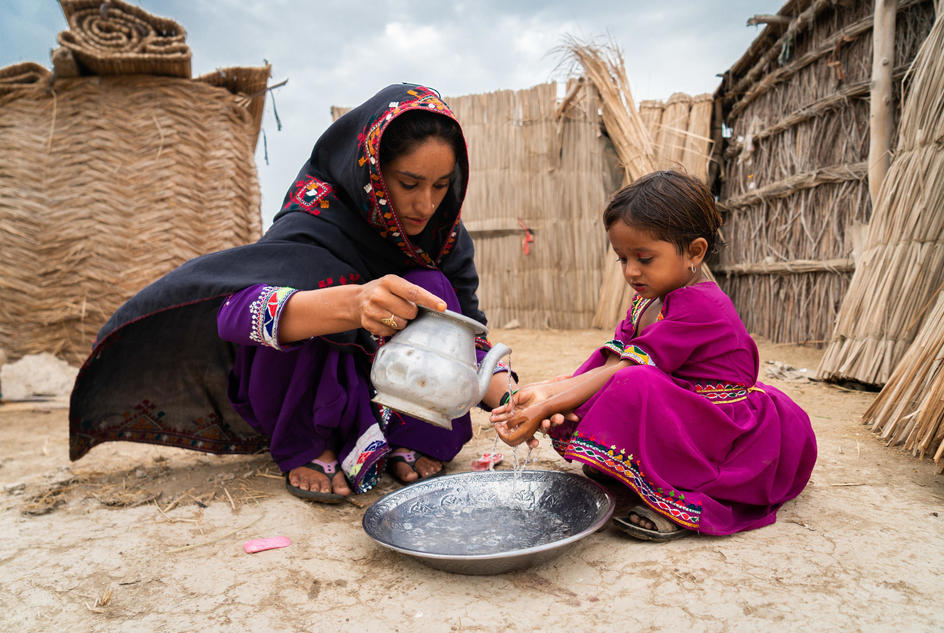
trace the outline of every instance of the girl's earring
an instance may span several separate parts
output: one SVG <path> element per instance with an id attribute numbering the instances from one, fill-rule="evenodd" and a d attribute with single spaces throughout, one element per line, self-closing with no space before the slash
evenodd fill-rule
<path id="1" fill-rule="evenodd" d="M 695 275 L 696 269 L 693 263 L 692 265 L 691 263 L 690 267 L 691 273 Z"/>

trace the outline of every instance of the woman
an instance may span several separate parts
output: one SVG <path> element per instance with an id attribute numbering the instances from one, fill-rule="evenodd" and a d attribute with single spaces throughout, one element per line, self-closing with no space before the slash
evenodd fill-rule
<path id="1" fill-rule="evenodd" d="M 74 461 L 103 440 L 128 440 L 185 447 L 215 453 L 245 453 L 267 448 L 286 476 L 286 487 L 297 496 L 331 503 L 373 487 L 386 460 L 403 483 L 437 474 L 472 435 L 468 414 L 454 421 L 449 431 L 372 404 L 368 370 L 376 347 L 417 315 L 417 304 L 438 310 L 449 308 L 485 323 L 475 293 L 478 284 L 471 239 L 459 219 L 468 179 L 468 158 L 461 130 L 448 106 L 429 88 L 406 84 L 389 86 L 333 123 L 320 139 L 289 191 L 271 228 L 258 243 L 198 257 L 141 291 L 115 313 L 102 330 L 77 379 L 70 408 L 70 456 Z M 482 405 L 495 406 L 508 388 L 507 368 L 499 365 Z M 484 339 L 476 342 L 480 360 L 490 346 Z"/>

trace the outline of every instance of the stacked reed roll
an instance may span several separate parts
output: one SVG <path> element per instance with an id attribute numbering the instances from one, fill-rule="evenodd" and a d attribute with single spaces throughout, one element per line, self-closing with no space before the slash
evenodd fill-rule
<path id="1" fill-rule="evenodd" d="M 27 88 L 33 88 L 39 86 L 43 86 L 47 82 L 50 75 L 49 70 L 33 62 L 24 62 L 0 69 L 0 95 Z"/>
<path id="2" fill-rule="evenodd" d="M 87 74 L 108 75 L 148 74 L 187 78 L 191 77 L 191 52 L 185 40 L 186 33 L 182 26 L 173 20 L 152 15 L 137 7 L 118 0 L 59 0 L 70 29 L 59 34 L 58 41 L 61 46 L 69 50 L 80 68 Z"/>

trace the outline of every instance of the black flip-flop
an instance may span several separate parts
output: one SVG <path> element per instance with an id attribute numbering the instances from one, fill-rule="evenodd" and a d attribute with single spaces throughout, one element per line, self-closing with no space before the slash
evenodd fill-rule
<path id="1" fill-rule="evenodd" d="M 613 522 L 621 530 L 636 539 L 662 542 L 673 540 L 684 537 L 692 533 L 692 531 L 681 527 L 648 507 L 640 504 L 631 508 L 624 517 L 613 517 Z M 631 514 L 635 514 L 650 521 L 656 526 L 655 530 L 646 529 L 632 522 L 629 518 Z"/>
<path id="2" fill-rule="evenodd" d="M 443 475 L 445 472 L 445 463 L 442 463 L 442 468 L 437 472 L 431 475 L 423 476 L 416 470 L 415 465 L 418 458 L 416 451 L 411 450 L 403 452 L 393 452 L 387 458 L 387 468 L 397 481 L 406 486 Z M 400 462 L 407 464 L 413 471 L 417 473 L 417 479 L 410 481 L 405 481 L 396 476 L 394 467 L 393 465 Z"/>
<path id="3" fill-rule="evenodd" d="M 322 503 L 335 504 L 343 502 L 347 496 L 336 493 L 306 490 L 291 484 L 289 477 L 290 473 L 286 471 L 285 476 L 286 489 L 293 495 L 303 499 Z M 339 465 L 337 461 L 330 462 L 326 462 L 316 459 L 303 466 L 324 474 L 328 478 L 329 483 L 333 482 L 333 478 L 337 471 Z"/>

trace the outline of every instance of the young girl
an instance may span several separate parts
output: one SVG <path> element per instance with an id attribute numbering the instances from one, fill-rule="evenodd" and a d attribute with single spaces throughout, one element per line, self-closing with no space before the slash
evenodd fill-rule
<path id="1" fill-rule="evenodd" d="M 616 193 L 604 212 L 604 224 L 625 278 L 637 293 L 626 319 L 618 325 L 614 338 L 599 349 L 568 379 L 528 385 L 515 394 L 511 402 L 494 410 L 491 417 L 502 439 L 513 446 L 527 439 L 533 446 L 536 429 L 549 433 L 554 447 L 565 459 L 581 461 L 588 476 L 612 478 L 630 487 L 642 501 L 614 522 L 631 536 L 651 540 L 669 540 L 695 531 L 719 536 L 774 523 L 776 510 L 803 490 L 815 463 L 816 445 L 808 415 L 782 392 L 758 382 L 758 351 L 729 298 L 700 272 L 703 259 L 713 250 L 721 219 L 708 188 L 698 181 L 675 171 L 651 173 Z"/>

